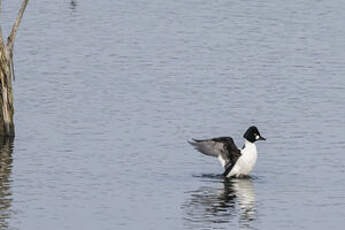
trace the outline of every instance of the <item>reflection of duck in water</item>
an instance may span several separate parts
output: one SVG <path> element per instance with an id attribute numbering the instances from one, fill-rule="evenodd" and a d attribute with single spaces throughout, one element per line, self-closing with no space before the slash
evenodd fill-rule
<path id="1" fill-rule="evenodd" d="M 236 223 L 237 218 L 242 227 L 250 228 L 251 221 L 255 220 L 256 213 L 255 208 L 255 193 L 253 184 L 251 178 L 244 178 L 242 179 L 223 179 L 219 182 L 223 185 L 219 188 L 204 186 L 195 191 L 190 192 L 192 197 L 181 207 L 186 211 L 185 216 L 187 226 L 192 228 L 209 227 L 216 227 L 220 224 L 231 223 Z"/>
<path id="2" fill-rule="evenodd" d="M 70 4 L 70 8 L 73 9 L 75 9 L 77 6 L 77 1 L 75 0 L 71 0 Z"/>
<path id="3" fill-rule="evenodd" d="M 13 142 L 13 138 L 7 138 L 1 137 L 0 140 L 0 229 L 7 229 L 8 227 L 8 220 L 10 216 L 10 212 L 11 202 L 12 201 L 11 197 L 12 195 L 10 190 L 11 180 L 10 182 L 10 177 L 12 169 L 12 160 Z"/>
<path id="4" fill-rule="evenodd" d="M 247 179 L 236 179 L 236 180 L 233 184 L 233 189 L 237 197 L 238 203 L 241 210 L 241 221 L 245 222 L 249 222 L 255 219 L 255 193 L 253 184 L 250 178 L 245 178 Z"/>

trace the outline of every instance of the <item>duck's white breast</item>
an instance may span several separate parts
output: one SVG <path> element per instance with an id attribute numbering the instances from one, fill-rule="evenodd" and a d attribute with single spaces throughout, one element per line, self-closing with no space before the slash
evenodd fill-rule
<path id="1" fill-rule="evenodd" d="M 236 163 L 234 167 L 228 175 L 228 177 L 234 176 L 247 175 L 251 172 L 254 167 L 255 164 L 257 159 L 257 150 L 255 144 L 246 141 L 245 146 L 245 148 L 241 150 L 241 156 Z"/>

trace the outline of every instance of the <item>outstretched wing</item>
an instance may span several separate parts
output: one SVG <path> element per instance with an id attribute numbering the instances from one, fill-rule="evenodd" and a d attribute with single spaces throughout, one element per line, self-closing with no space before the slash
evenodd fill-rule
<path id="1" fill-rule="evenodd" d="M 206 155 L 217 157 L 221 160 L 222 164 L 225 168 L 227 170 L 230 166 L 232 170 L 232 168 L 235 164 L 238 159 L 241 155 L 240 151 L 235 144 L 232 138 L 230 137 L 220 137 L 216 138 L 203 140 L 199 140 L 193 139 L 194 142 L 188 141 L 191 145 L 195 147 L 198 151 Z"/>
<path id="2" fill-rule="evenodd" d="M 195 149 L 204 154 L 209 156 L 218 157 L 221 153 L 223 150 L 223 143 L 216 142 L 211 139 L 207 139 L 203 140 L 191 139 L 194 141 L 188 141 L 188 143 L 192 145 Z"/>

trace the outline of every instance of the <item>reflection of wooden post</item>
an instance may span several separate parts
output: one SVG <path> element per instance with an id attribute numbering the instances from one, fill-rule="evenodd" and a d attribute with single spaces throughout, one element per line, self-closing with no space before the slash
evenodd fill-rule
<path id="1" fill-rule="evenodd" d="M 12 163 L 13 159 L 12 157 L 13 147 L 13 143 L 14 137 L 0 137 L 0 229 L 8 229 L 8 221 L 10 217 L 11 213 L 11 204 L 12 200 L 11 187 L 11 183 L 10 179 L 12 168 Z"/>
<path id="2" fill-rule="evenodd" d="M 20 23 L 27 4 L 29 0 L 24 0 L 18 14 L 15 24 L 14 24 L 6 45 L 3 40 L 2 31 L 0 26 L 0 136 L 14 136 L 15 134 L 13 117 L 14 113 L 13 100 L 12 77 L 14 78 L 13 65 L 13 50 L 16 33 Z M 0 9 L 1 7 L 1 0 L 0 1 Z"/>

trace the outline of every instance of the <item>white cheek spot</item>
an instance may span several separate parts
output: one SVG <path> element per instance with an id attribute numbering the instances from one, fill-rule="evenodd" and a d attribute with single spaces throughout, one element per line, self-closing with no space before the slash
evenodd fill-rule
<path id="1" fill-rule="evenodd" d="M 259 135 L 256 135 L 255 139 L 257 140 L 261 137 Z"/>

